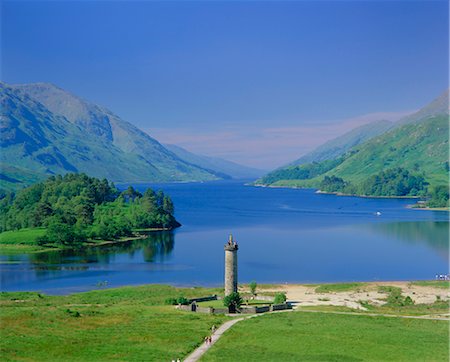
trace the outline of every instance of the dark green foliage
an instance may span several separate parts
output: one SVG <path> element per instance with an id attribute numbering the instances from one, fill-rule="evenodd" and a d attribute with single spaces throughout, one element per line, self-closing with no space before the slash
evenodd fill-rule
<path id="1" fill-rule="evenodd" d="M 177 303 L 177 299 L 175 298 L 168 298 L 165 300 L 165 304 L 168 305 L 176 305 Z"/>
<path id="2" fill-rule="evenodd" d="M 449 190 L 448 186 L 440 185 L 437 186 L 433 188 L 432 188 L 430 193 L 429 194 L 430 197 L 427 203 L 427 206 L 432 207 L 448 207 L 449 205 Z"/>
<path id="3" fill-rule="evenodd" d="M 243 301 L 239 293 L 238 292 L 234 292 L 230 294 L 226 296 L 225 296 L 223 300 L 224 306 L 229 307 L 239 308 L 243 302 Z"/>
<path id="4" fill-rule="evenodd" d="M 341 178 L 334 176 L 325 176 L 320 185 L 320 189 L 323 191 L 332 192 L 344 192 L 344 190 L 349 184 Z"/>
<path id="5" fill-rule="evenodd" d="M 386 286 L 381 286 L 378 291 L 388 293 L 387 301 L 387 305 L 390 306 L 399 307 L 406 306 L 410 306 L 414 304 L 414 301 L 409 296 L 403 297 L 401 288 L 395 287 Z"/>
<path id="6" fill-rule="evenodd" d="M 274 304 L 281 304 L 286 302 L 286 297 L 285 293 L 277 293 L 274 298 Z"/>
<path id="7" fill-rule="evenodd" d="M 292 166 L 276 170 L 270 173 L 259 180 L 258 183 L 265 184 L 271 184 L 279 180 L 301 180 L 310 179 L 323 174 L 337 166 L 344 161 L 344 157 L 342 157 L 332 160 L 327 160 L 320 162 L 315 162 L 307 164 L 296 166 Z"/>
<path id="8" fill-rule="evenodd" d="M 78 318 L 82 316 L 81 315 L 78 311 L 73 311 L 69 309 L 66 309 L 66 313 L 72 317 Z"/>
<path id="9" fill-rule="evenodd" d="M 325 176 L 320 185 L 321 191 L 336 192 L 347 194 L 359 194 L 369 196 L 425 196 L 428 184 L 422 175 L 412 175 L 408 170 L 401 168 L 394 168 L 379 173 L 370 177 L 363 182 L 358 184 L 352 184 L 337 176 Z"/>
<path id="10" fill-rule="evenodd" d="M 184 305 L 188 305 L 189 303 L 188 299 L 183 296 L 181 296 L 177 298 L 176 303 L 179 304 Z"/>
<path id="11" fill-rule="evenodd" d="M 67 174 L 63 176 L 53 176 L 44 182 L 32 186 L 22 190 L 15 195 L 7 193 L 0 202 L 0 211 L 3 216 L 0 227 L 1 231 L 40 227 L 46 227 L 46 235 L 38 240 L 39 245 L 54 244 L 74 247 L 87 239 L 113 240 L 122 236 L 131 236 L 134 229 L 158 228 L 171 228 L 179 226 L 173 215 L 174 207 L 171 199 L 161 191 L 157 193 L 149 189 L 145 191 L 143 195 L 130 186 L 127 190 L 121 193 L 114 186 L 105 179 L 101 180 L 82 174 Z"/>
<path id="12" fill-rule="evenodd" d="M 412 175 L 408 170 L 401 168 L 394 168 L 379 173 L 368 178 L 361 186 L 361 190 L 364 195 L 377 196 L 415 196 L 424 195 L 426 191 L 426 187 L 428 184 L 422 175 Z"/>

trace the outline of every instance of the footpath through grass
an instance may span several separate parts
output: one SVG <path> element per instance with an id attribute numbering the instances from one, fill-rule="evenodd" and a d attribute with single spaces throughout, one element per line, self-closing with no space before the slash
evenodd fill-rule
<path id="1" fill-rule="evenodd" d="M 184 296 L 189 298 L 220 293 L 219 289 L 191 288 L 178 288 L 154 285 L 156 286 L 128 287 L 82 293 L 66 296 L 48 296 L 35 293 L 0 293 L 0 323 L 1 327 L 0 352 L 3 361 L 21 360 L 34 361 L 104 361 L 108 360 L 135 361 L 170 361 L 177 358 L 181 359 L 194 350 L 210 332 L 212 325 L 219 325 L 230 318 L 226 316 L 189 313 L 175 310 L 173 306 L 163 305 L 166 298 Z"/>
<path id="2" fill-rule="evenodd" d="M 346 315 L 319 313 L 290 312 L 269 314 L 239 322 L 220 339 L 203 357 L 201 361 L 389 361 L 449 361 L 448 343 L 449 339 L 448 321 L 442 321 Z"/>

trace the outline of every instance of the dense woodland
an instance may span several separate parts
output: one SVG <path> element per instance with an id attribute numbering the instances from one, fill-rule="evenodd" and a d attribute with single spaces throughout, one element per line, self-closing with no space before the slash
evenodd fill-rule
<path id="1" fill-rule="evenodd" d="M 39 240 L 39 244 L 56 244 L 72 246 L 79 244 L 89 239 L 94 240 L 111 240 L 124 236 L 131 236 L 136 229 L 159 228 L 170 229 L 181 225 L 174 218 L 174 207 L 170 198 L 161 191 L 156 193 L 149 188 L 142 194 L 131 186 L 123 192 L 119 192 L 116 187 L 105 179 L 101 180 L 82 174 L 75 174 L 71 173 L 64 176 L 52 176 L 44 182 L 38 183 L 20 191 L 16 194 L 10 193 L 5 195 L 0 201 L 0 212 L 2 216 L 0 227 L 2 231 L 41 227 L 46 228 L 46 235 Z"/>
<path id="2" fill-rule="evenodd" d="M 307 164 L 292 166 L 284 168 L 279 169 L 272 172 L 261 178 L 258 183 L 265 184 L 271 184 L 279 180 L 304 180 L 311 179 L 324 173 L 332 169 L 342 163 L 345 157 L 341 157 L 333 160 L 327 160 L 320 162 L 314 162 Z"/>
<path id="3" fill-rule="evenodd" d="M 447 187 L 443 186 L 435 186 L 429 190 L 428 185 L 423 176 L 418 174 L 413 174 L 407 170 L 402 168 L 394 168 L 379 173 L 370 177 L 360 184 L 352 184 L 339 177 L 333 176 L 325 176 L 319 186 L 322 191 L 371 196 L 411 196 L 428 197 L 428 207 L 447 207 L 449 200 L 449 191 Z"/>

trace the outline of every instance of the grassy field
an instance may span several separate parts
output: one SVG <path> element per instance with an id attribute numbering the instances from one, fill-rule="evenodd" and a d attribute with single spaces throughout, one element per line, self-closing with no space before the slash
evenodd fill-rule
<path id="1" fill-rule="evenodd" d="M 329 314 L 325 313 L 312 313 L 292 312 L 265 315 L 240 322 L 225 334 L 202 359 L 202 361 L 384 361 L 448 361 L 449 356 L 448 347 L 448 322 L 442 321 L 410 319 Z"/>
<path id="2" fill-rule="evenodd" d="M 0 233 L 0 252 L 3 254 L 7 254 L 21 252 L 32 252 L 45 250 L 49 248 L 44 248 L 37 245 L 36 240 L 41 237 L 45 234 L 45 228 L 36 228 L 30 229 L 25 229 L 11 231 L 7 231 Z"/>
<path id="3" fill-rule="evenodd" d="M 433 281 L 414 281 L 410 283 L 411 285 L 416 286 L 423 286 L 428 287 L 426 286 L 435 287 L 446 289 L 449 289 L 450 287 L 450 281 L 443 281 L 435 280 Z"/>
<path id="4" fill-rule="evenodd" d="M 147 361 L 168 361 L 178 358 L 182 359 L 202 343 L 204 337 L 210 333 L 212 325 L 218 326 L 231 317 L 221 315 L 196 314 L 176 310 L 173 306 L 165 305 L 167 299 L 181 297 L 191 298 L 224 293 L 222 289 L 212 288 L 178 288 L 160 285 L 98 290 L 66 296 L 49 296 L 36 293 L 0 293 L 0 354 L 4 361 L 22 360 L 33 361 L 103 361 L 108 360 Z M 323 313 L 298 312 L 270 314 L 240 322 L 225 334 L 205 357 L 205 361 L 221 360 L 226 361 L 318 360 L 325 361 L 392 360 L 448 361 L 448 321 L 423 320 L 379 317 L 369 317 L 361 311 L 359 316 Z M 431 305 L 424 305 L 368 307 L 368 313 L 411 314 L 440 314 L 448 312 L 448 302 L 437 301 Z M 309 308 L 328 312 L 339 311 L 356 311 L 345 307 L 317 306 Z M 200 303 L 204 305 L 214 303 L 222 308 L 222 300 Z"/>
<path id="5" fill-rule="evenodd" d="M 128 287 L 74 294 L 70 296 L 48 296 L 35 293 L 0 293 L 1 355 L 3 361 L 21 360 L 34 361 L 103 361 L 107 360 L 148 361 L 170 361 L 175 358 L 182 358 L 198 346 L 210 331 L 212 325 L 218 326 L 229 317 L 183 312 L 163 304 L 166 298 L 184 296 L 189 298 L 221 293 L 219 289 L 190 288 L 180 289 L 166 286 L 145 286 L 141 287 Z"/>
<path id="6" fill-rule="evenodd" d="M 355 290 L 355 291 L 367 285 L 366 283 L 356 282 L 352 283 L 345 283 L 327 284 L 323 284 L 318 286 L 315 290 L 316 293 L 322 293 L 341 292 Z"/>

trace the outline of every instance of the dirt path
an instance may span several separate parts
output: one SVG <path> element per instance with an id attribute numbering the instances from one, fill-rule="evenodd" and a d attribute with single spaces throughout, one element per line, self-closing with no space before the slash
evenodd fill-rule
<path id="1" fill-rule="evenodd" d="M 261 316 L 274 313 L 291 312 L 294 310 L 289 310 L 285 311 L 281 311 L 252 315 L 227 321 L 216 330 L 212 335 L 212 340 L 209 345 L 205 342 L 190 354 L 183 362 L 196 362 L 210 349 L 223 334 L 235 324 L 239 322 L 247 319 Z M 428 316 L 430 315 L 418 316 L 396 315 L 391 314 L 369 313 L 350 312 L 328 311 L 302 310 L 297 310 L 294 312 L 307 313 L 316 313 L 333 314 L 348 315 L 361 316 L 384 317 L 392 318 L 415 319 L 436 320 L 449 321 L 448 316 Z"/>
<path id="2" fill-rule="evenodd" d="M 235 324 L 243 320 L 257 316 L 255 315 L 239 318 L 228 321 L 221 325 L 212 335 L 212 340 L 210 344 L 208 344 L 205 342 L 190 354 L 183 362 L 193 362 L 198 361 L 201 357 L 223 334 L 226 331 L 230 328 Z"/>

